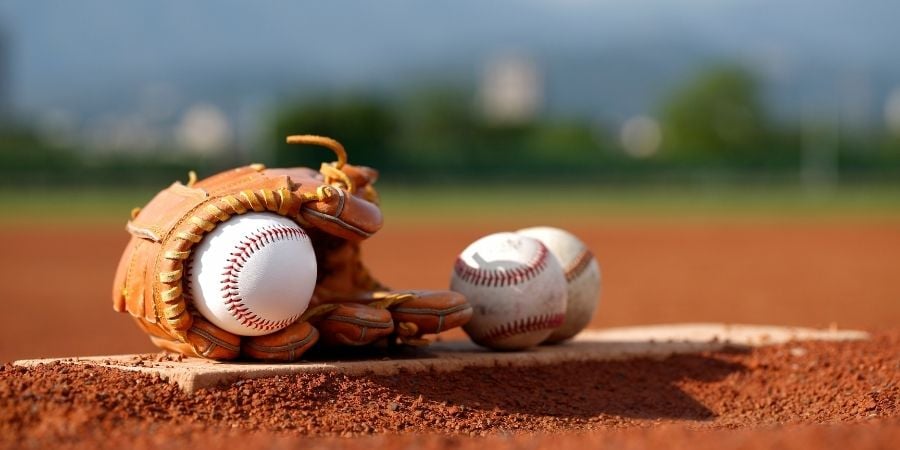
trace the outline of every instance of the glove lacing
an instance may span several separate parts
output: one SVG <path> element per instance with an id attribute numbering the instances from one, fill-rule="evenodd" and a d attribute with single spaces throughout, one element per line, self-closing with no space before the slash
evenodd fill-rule
<path id="1" fill-rule="evenodd" d="M 332 150 L 339 160 L 329 163 L 321 163 L 320 172 L 323 176 L 326 185 L 343 189 L 352 194 L 356 190 L 351 178 L 341 169 L 347 164 L 347 153 L 342 144 L 331 138 L 315 135 L 293 135 L 286 138 L 287 144 L 305 144 L 322 146 Z M 354 271 L 354 284 L 372 292 L 372 295 L 376 300 L 366 305 L 381 309 L 388 309 L 416 298 L 414 294 L 406 293 L 390 292 L 388 288 L 375 279 L 364 265 L 357 259 L 357 265 Z M 396 332 L 401 341 L 413 345 L 425 345 L 428 341 L 417 338 L 419 334 L 418 326 L 410 322 L 398 322 L 396 326 Z M 324 304 L 308 309 L 299 320 L 304 321 L 313 319 L 326 315 L 339 306 L 334 304 Z M 364 194 L 368 201 L 377 202 L 377 196 L 370 187 Z M 319 194 L 327 196 L 329 192 L 325 191 Z"/>
<path id="2" fill-rule="evenodd" d="M 322 163 L 320 167 L 320 173 L 324 176 L 325 184 L 341 188 L 352 194 L 356 191 L 352 181 L 342 169 L 345 165 L 347 161 L 347 153 L 342 144 L 331 138 L 315 135 L 293 135 L 286 138 L 287 144 L 305 144 L 322 146 L 331 150 L 336 154 L 338 160 L 330 163 Z"/>

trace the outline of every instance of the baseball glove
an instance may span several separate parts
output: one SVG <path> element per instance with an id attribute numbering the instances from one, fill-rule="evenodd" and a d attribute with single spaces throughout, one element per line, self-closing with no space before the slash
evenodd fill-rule
<path id="1" fill-rule="evenodd" d="M 370 168 L 346 164 L 346 151 L 338 142 L 328 138 L 304 135 L 288 137 L 288 143 L 313 144 L 329 148 L 337 154 L 337 162 L 322 164 L 318 171 L 305 167 L 272 169 L 256 164 L 227 171 L 199 181 L 192 172 L 187 185 L 176 182 L 158 194 L 143 208 L 134 210 L 126 228 L 132 236 L 121 259 L 113 286 L 113 306 L 116 311 L 129 313 L 158 347 L 186 355 L 222 360 L 244 357 L 258 360 L 295 361 L 318 341 L 325 345 L 364 345 L 386 339 L 417 345 L 425 343 L 421 336 L 465 325 L 473 311 L 462 295 L 448 291 L 393 291 L 375 280 L 360 261 L 360 243 L 382 228 L 382 217 L 374 184 L 378 173 Z M 307 311 L 291 325 L 274 333 L 255 337 L 237 336 L 214 325 L 199 314 L 183 291 L 184 270 L 193 248 L 210 231 L 233 216 L 256 211 L 268 211 L 290 218 L 303 227 L 311 239 L 318 263 L 317 283 Z"/>

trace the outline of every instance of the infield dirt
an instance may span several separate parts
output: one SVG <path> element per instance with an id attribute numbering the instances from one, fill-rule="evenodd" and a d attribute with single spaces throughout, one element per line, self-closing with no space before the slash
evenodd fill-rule
<path id="1" fill-rule="evenodd" d="M 900 222 L 893 220 L 809 220 L 780 221 L 684 220 L 547 223 L 571 229 L 591 247 L 603 267 L 603 294 L 592 327 L 704 321 L 852 328 L 874 331 L 874 339 L 866 342 L 788 344 L 774 347 L 674 356 L 661 361 L 645 359 L 529 369 L 466 370 L 458 373 L 363 377 L 309 375 L 250 381 L 190 397 L 159 379 L 89 367 L 56 366 L 28 369 L 5 366 L 0 374 L 0 442 L 11 447 L 67 443 L 77 447 L 128 445 L 134 447 L 208 446 L 223 447 L 239 439 L 250 448 L 306 446 L 430 448 L 605 446 L 618 448 L 667 447 L 890 448 L 900 437 L 900 338 L 896 322 L 900 316 Z M 4 315 L 0 316 L 0 361 L 28 358 L 155 351 L 127 316 L 112 312 L 109 290 L 116 263 L 127 237 L 119 224 L 90 227 L 5 226 L 0 236 Z M 446 288 L 456 253 L 480 235 L 534 224 L 517 222 L 506 224 L 390 224 L 364 248 L 364 259 L 380 279 L 396 287 Z"/>
<path id="2" fill-rule="evenodd" d="M 575 226 L 558 223 L 583 239 L 601 262 L 603 283 L 601 301 L 591 327 L 687 322 L 721 322 L 826 327 L 836 322 L 841 328 L 876 329 L 895 327 L 900 317 L 900 221 L 772 222 L 753 223 L 722 221 L 627 222 L 619 220 L 609 224 L 579 222 Z M 112 312 L 110 291 L 114 272 L 128 236 L 121 225 L 53 227 L 42 225 L 5 227 L 0 235 L 0 270 L 6 314 L 0 316 L 0 362 L 26 358 L 142 352 L 155 350 L 126 315 Z M 365 244 L 363 257 L 375 275 L 393 287 L 447 289 L 454 259 L 465 246 L 484 234 L 530 225 L 519 222 L 506 224 L 391 224 Z M 447 337 L 461 337 L 459 331 Z"/>
<path id="3" fill-rule="evenodd" d="M 641 359 L 521 368 L 465 369 L 459 372 L 385 376 L 353 376 L 334 374 L 305 374 L 243 381 L 225 388 L 203 389 L 191 395 L 156 377 L 91 366 L 57 364 L 25 368 L 6 365 L 0 372 L 0 442 L 10 446 L 38 446 L 67 443 L 83 447 L 106 446 L 223 446 L 239 432 L 245 434 L 241 444 L 250 448 L 267 448 L 280 439 L 286 445 L 291 437 L 354 436 L 389 433 L 443 434 L 456 437 L 500 434 L 514 432 L 565 433 L 593 433 L 581 438 L 599 445 L 611 430 L 669 426 L 679 431 L 843 423 L 863 424 L 883 436 L 896 435 L 900 408 L 900 332 L 881 333 L 866 341 L 793 343 L 750 350 L 737 349 L 670 357 L 661 360 Z M 822 433 L 836 434 L 828 428 L 791 437 L 800 447 L 823 441 Z M 407 446 L 415 440 L 395 436 L 383 438 L 389 446 Z M 454 440 L 432 440 L 431 448 L 453 448 Z M 850 432 L 838 436 L 844 445 L 859 442 Z M 365 439 L 349 446 L 363 448 Z M 553 442 L 544 437 L 544 448 Z"/>

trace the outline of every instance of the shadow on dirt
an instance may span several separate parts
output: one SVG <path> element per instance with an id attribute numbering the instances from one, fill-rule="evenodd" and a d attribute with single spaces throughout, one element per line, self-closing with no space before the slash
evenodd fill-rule
<path id="1" fill-rule="evenodd" d="M 745 369 L 743 365 L 704 355 L 675 355 L 662 359 L 643 358 L 626 360 L 571 363 L 564 366 L 512 367 L 486 369 L 471 368 L 451 373 L 434 373 L 387 377 L 375 377 L 371 380 L 399 394 L 476 409 L 541 416 L 584 418 L 608 415 L 647 419 L 670 419 L 711 420 L 717 415 L 679 387 L 679 383 L 692 381 L 713 382 Z M 738 348 L 731 348 L 727 351 L 743 351 Z"/>
<path id="2" fill-rule="evenodd" d="M 623 341 L 619 342 L 569 342 L 559 347 L 540 347 L 537 351 L 571 350 L 607 355 L 611 360 L 524 367 L 467 368 L 459 371 L 404 374 L 397 376 L 375 376 L 367 379 L 401 395 L 476 409 L 539 416 L 585 418 L 607 415 L 645 419 L 669 419 L 708 420 L 716 417 L 714 413 L 678 386 L 685 382 L 715 382 L 744 369 L 743 365 L 717 358 L 717 354 L 743 354 L 751 351 L 747 347 L 717 342 L 669 342 Z M 335 348 L 320 352 L 315 349 L 308 355 L 311 361 L 351 361 L 393 359 L 431 359 L 440 357 L 435 351 L 453 351 L 463 355 L 488 352 L 467 341 L 458 341 L 422 348 L 399 346 L 351 348 Z M 671 356 L 639 357 L 648 353 Z"/>

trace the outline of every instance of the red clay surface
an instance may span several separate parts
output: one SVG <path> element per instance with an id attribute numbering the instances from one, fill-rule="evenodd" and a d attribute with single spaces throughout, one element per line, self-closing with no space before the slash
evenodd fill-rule
<path id="1" fill-rule="evenodd" d="M 718 220 L 655 222 L 641 220 L 427 225 L 391 223 L 365 247 L 365 260 L 382 280 L 396 287 L 446 288 L 454 256 L 471 241 L 487 233 L 540 224 L 562 226 L 582 237 L 599 258 L 604 278 L 601 304 L 591 325 L 596 327 L 675 322 L 717 321 L 866 329 L 877 332 L 875 341 L 837 344 L 807 343 L 755 350 L 672 357 L 663 361 L 641 360 L 543 368 L 539 370 L 500 369 L 445 375 L 352 378 L 313 376 L 252 381 L 188 398 L 160 380 L 97 369 L 58 366 L 24 371 L 7 367 L 0 372 L 0 443 L 13 447 L 67 443 L 77 446 L 232 446 L 236 438 L 251 447 L 334 446 L 350 448 L 442 448 L 495 446 L 501 448 L 595 447 L 890 448 L 898 442 L 900 367 L 900 281 L 900 223 L 895 220 L 765 221 Z M 95 227 L 4 226 L 0 238 L 4 315 L 0 315 L 0 362 L 23 358 L 156 351 L 126 316 L 112 312 L 109 290 L 117 260 L 127 238 L 120 224 Z M 358 437 L 351 440 L 332 440 L 347 433 Z M 304 435 L 318 436 L 315 441 L 296 441 Z"/>
<path id="2" fill-rule="evenodd" d="M 875 433 L 874 445 L 896 443 L 900 410 L 900 332 L 884 332 L 867 341 L 838 343 L 806 342 L 756 349 L 673 356 L 662 360 L 641 359 L 523 368 L 467 369 L 460 372 L 389 376 L 359 376 L 308 374 L 242 381 L 232 386 L 187 394 L 156 377 L 95 367 L 58 364 L 28 369 L 5 365 L 0 371 L 0 443 L 12 447 L 41 447 L 66 442 L 80 447 L 225 446 L 240 436 L 242 448 L 269 448 L 276 440 L 288 446 L 295 437 L 352 436 L 389 433 L 446 434 L 452 438 L 386 437 L 382 444 L 393 447 L 426 445 L 431 448 L 450 448 L 462 442 L 469 447 L 504 441 L 497 433 L 588 433 L 567 439 L 607 445 L 611 430 L 639 430 L 664 426 L 683 436 L 689 430 L 701 431 L 765 427 L 763 445 L 777 439 L 799 448 L 822 444 L 859 448 L 866 443 L 857 433 Z M 815 428 L 783 434 L 769 427 L 838 423 L 855 425 L 855 433 L 849 428 Z M 645 432 L 636 439 L 658 444 L 673 438 Z M 494 436 L 486 442 L 460 438 L 487 434 Z M 347 446 L 364 449 L 373 442 L 363 439 Z M 538 436 L 543 448 L 552 446 L 556 439 Z M 531 438 L 519 436 L 518 446 L 531 446 Z M 725 435 L 726 442 L 744 439 L 738 435 Z M 692 438 L 681 436 L 686 447 Z"/>
<path id="3" fill-rule="evenodd" d="M 843 328 L 878 329 L 896 326 L 900 317 L 900 222 L 789 222 L 785 223 L 693 222 L 656 223 L 644 221 L 626 223 L 619 220 L 612 223 L 548 223 L 570 229 L 590 245 L 602 266 L 603 297 L 591 326 L 601 327 L 661 323 L 710 321 L 826 327 L 834 323 Z M 26 358 L 154 351 L 153 347 L 126 315 L 112 312 L 110 292 L 115 266 L 128 237 L 120 224 L 98 227 L 6 226 L 0 233 L 2 292 L 6 314 L 0 316 L 0 362 Z M 485 234 L 539 223 L 526 223 L 417 226 L 391 223 L 365 246 L 364 257 L 373 272 L 391 286 L 406 288 L 447 288 L 454 258 L 467 244 Z"/>

